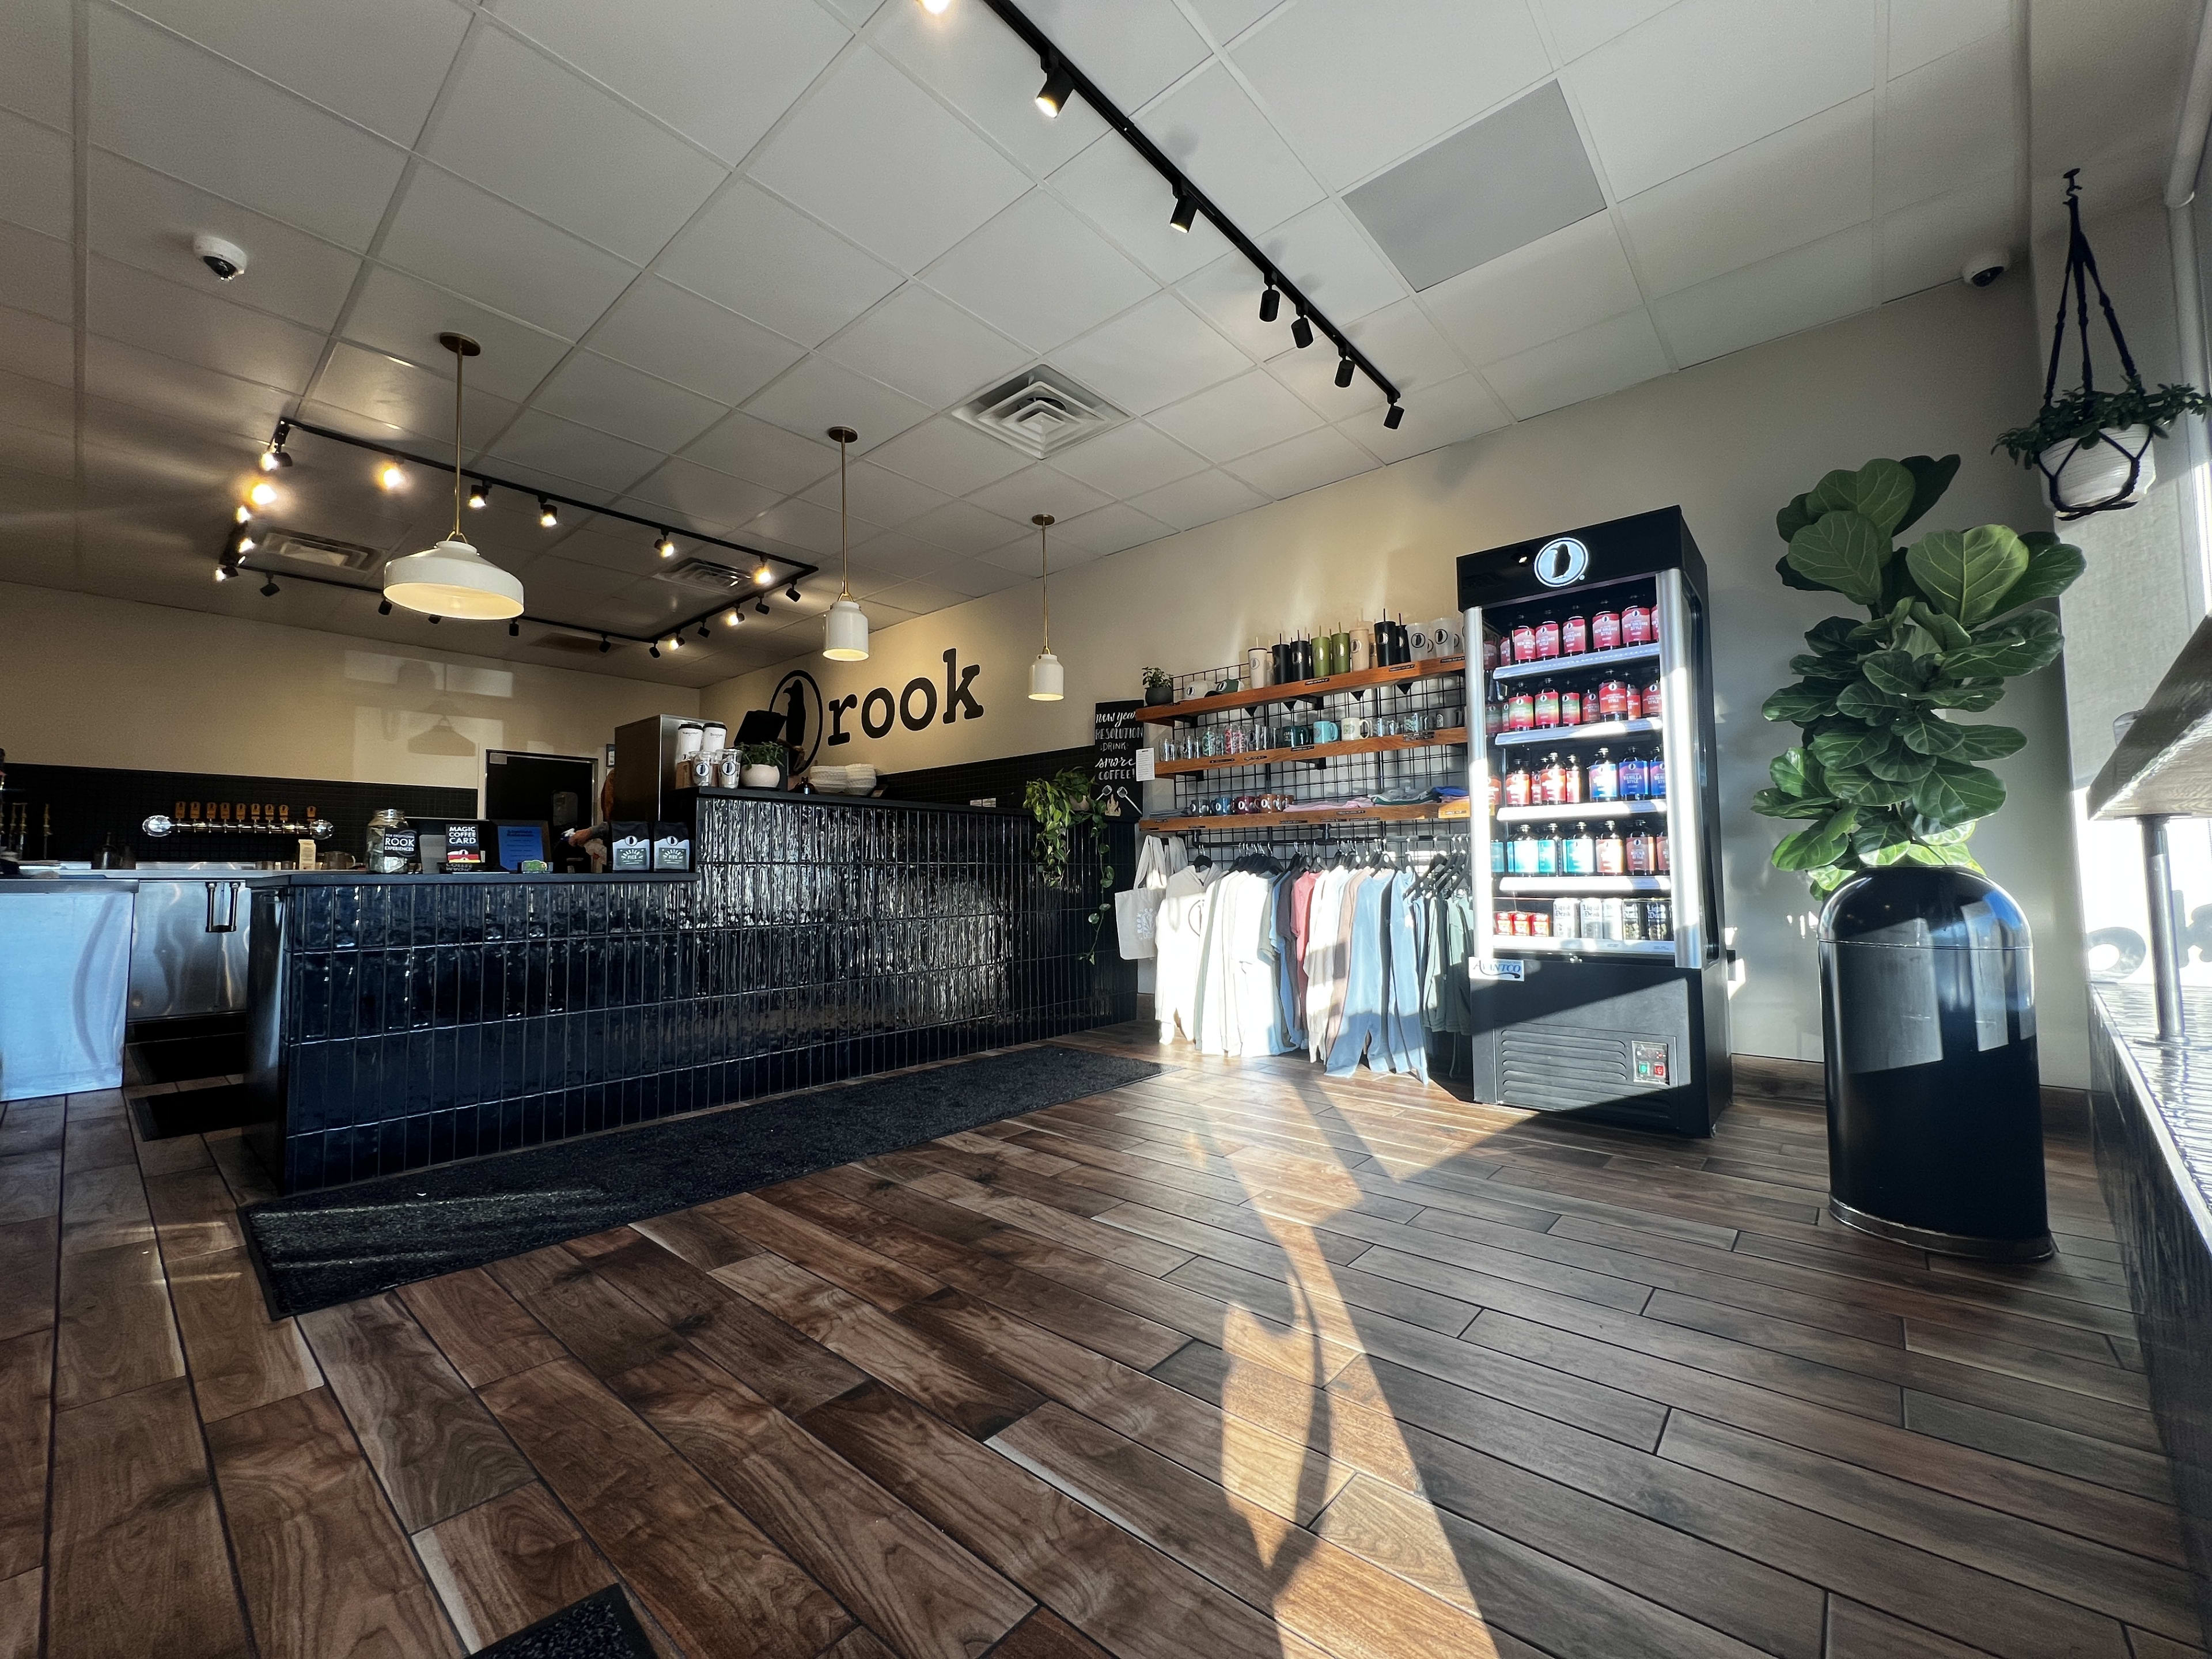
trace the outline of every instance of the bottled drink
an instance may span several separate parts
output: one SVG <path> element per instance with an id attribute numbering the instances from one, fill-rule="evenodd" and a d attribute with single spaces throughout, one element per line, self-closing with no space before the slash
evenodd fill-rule
<path id="1" fill-rule="evenodd" d="M 1671 874 L 1668 836 L 1666 832 L 1662 831 L 1654 836 L 1654 874 Z"/>
<path id="2" fill-rule="evenodd" d="M 1556 728 L 1560 724 L 1560 698 L 1558 688 L 1547 680 L 1535 692 L 1533 701 L 1533 720 L 1535 729 Z"/>
<path id="3" fill-rule="evenodd" d="M 1656 725 L 1662 721 L 1662 706 L 1661 683 L 1656 677 L 1644 687 L 1643 694 L 1643 717 Z"/>
<path id="4" fill-rule="evenodd" d="M 1487 786 L 1488 806 L 1493 812 L 1502 802 L 1502 779 L 1499 774 L 1493 770 L 1487 773 Z"/>
<path id="5" fill-rule="evenodd" d="M 1535 838 L 1535 874 L 1546 877 L 1556 876 L 1559 873 L 1559 825 L 1552 824 L 1547 827 L 1545 832 Z"/>
<path id="6" fill-rule="evenodd" d="M 1505 805 L 1523 807 L 1531 804 L 1532 778 L 1525 766 L 1516 765 L 1504 775 L 1503 786 L 1503 796 Z"/>
<path id="7" fill-rule="evenodd" d="M 1609 757 L 1607 750 L 1601 747 L 1587 771 L 1587 796 L 1591 802 L 1612 801 L 1620 799 L 1618 766 Z"/>
<path id="8" fill-rule="evenodd" d="M 1482 663 L 1486 674 L 1499 665 L 1499 641 L 1496 636 L 1485 634 L 1482 642 Z"/>
<path id="9" fill-rule="evenodd" d="M 1505 729 L 1510 732 L 1520 732 L 1532 729 L 1535 726 L 1534 697 L 1526 689 L 1513 692 L 1506 701 Z"/>
<path id="10" fill-rule="evenodd" d="M 1561 641 L 1559 623 L 1555 617 L 1546 616 L 1536 623 L 1534 631 L 1536 656 L 1539 659 L 1557 658 L 1560 654 Z"/>
<path id="11" fill-rule="evenodd" d="M 1631 681 L 1625 688 L 1625 704 L 1623 713 L 1625 719 L 1634 720 L 1642 719 L 1644 714 L 1642 689 Z"/>
<path id="12" fill-rule="evenodd" d="M 1600 720 L 1617 720 L 1626 717 L 1627 687 L 1625 682 L 1617 678 L 1609 678 L 1601 683 L 1597 693 L 1598 713 Z"/>
<path id="13" fill-rule="evenodd" d="M 1537 844 L 1532 830 L 1524 824 L 1512 841 L 1508 850 L 1508 873 L 1518 876 L 1532 876 L 1537 873 Z"/>
<path id="14" fill-rule="evenodd" d="M 1607 607 L 1598 611 L 1591 619 L 1591 644 L 1594 650 L 1602 652 L 1617 649 L 1621 642 L 1621 617 L 1613 608 Z"/>
<path id="15" fill-rule="evenodd" d="M 1638 604 L 1631 604 L 1623 608 L 1620 617 L 1620 643 L 1625 646 L 1647 645 L 1656 640 L 1656 615 L 1651 608 Z"/>
<path id="16" fill-rule="evenodd" d="M 1535 629 L 1532 623 L 1524 622 L 1515 624 L 1510 635 L 1514 662 L 1518 663 L 1534 662 L 1537 656 Z"/>
<path id="17" fill-rule="evenodd" d="M 1502 875 L 1507 872 L 1507 844 L 1505 840 L 1499 836 L 1493 836 L 1490 842 L 1490 857 L 1491 871 L 1493 875 Z"/>
<path id="18" fill-rule="evenodd" d="M 1554 753 L 1546 757 L 1544 765 L 1537 775 L 1536 789 L 1538 799 L 1544 805 L 1557 805 L 1565 802 L 1565 780 L 1564 769 L 1558 755 Z"/>
<path id="19" fill-rule="evenodd" d="M 1619 876 L 1626 873 L 1626 850 L 1617 826 L 1608 823 L 1595 842 L 1596 872 L 1601 876 Z"/>
<path id="20" fill-rule="evenodd" d="M 1552 931 L 1554 937 L 1569 939 L 1580 937 L 1580 902 L 1571 897 L 1563 897 L 1554 901 L 1552 917 Z"/>
<path id="21" fill-rule="evenodd" d="M 1641 941 L 1644 937 L 1644 907 L 1639 901 L 1620 901 L 1622 905 L 1622 923 L 1620 937 L 1626 941 Z"/>
<path id="22" fill-rule="evenodd" d="M 1645 876 L 1655 874 L 1655 854 L 1653 837 L 1648 831 L 1639 828 L 1632 830 L 1625 840 L 1624 846 L 1626 874 Z"/>
<path id="23" fill-rule="evenodd" d="M 1588 876 L 1595 873 L 1595 842 L 1587 823 L 1578 823 L 1574 826 L 1573 833 L 1563 841 L 1560 856 L 1563 873 L 1571 876 Z"/>
<path id="24" fill-rule="evenodd" d="M 1589 650 L 1589 625 L 1587 617 L 1580 613 L 1567 617 L 1561 628 L 1561 647 L 1563 654 L 1570 656 L 1583 654 Z"/>
<path id="25" fill-rule="evenodd" d="M 1621 898 L 1611 898 L 1602 901 L 1604 937 L 1616 941 L 1626 938 L 1626 903 Z"/>
<path id="26" fill-rule="evenodd" d="M 1565 757 L 1562 769 L 1562 799 L 1565 804 L 1580 804 L 1583 799 L 1583 775 L 1577 756 L 1571 753 Z"/>
<path id="27" fill-rule="evenodd" d="M 1645 799 L 1647 785 L 1646 765 L 1643 759 L 1632 754 L 1625 757 L 1619 762 L 1616 769 L 1616 781 L 1620 799 L 1628 800 Z"/>
<path id="28" fill-rule="evenodd" d="M 1645 939 L 1655 941 L 1669 941 L 1672 938 L 1670 906 L 1666 900 L 1654 900 L 1645 902 Z"/>
<path id="29" fill-rule="evenodd" d="M 1663 756 L 1656 754 L 1646 762 L 1647 794 L 1651 799 L 1663 799 L 1666 794 L 1666 776 Z"/>
<path id="30" fill-rule="evenodd" d="M 1564 688 L 1559 694 L 1559 724 L 1563 726 L 1574 726 L 1583 722 L 1583 696 L 1579 691 Z"/>
<path id="31" fill-rule="evenodd" d="M 1485 737 L 1493 737 L 1504 727 L 1505 715 L 1504 702 L 1500 699 L 1491 699 L 1485 702 Z"/>

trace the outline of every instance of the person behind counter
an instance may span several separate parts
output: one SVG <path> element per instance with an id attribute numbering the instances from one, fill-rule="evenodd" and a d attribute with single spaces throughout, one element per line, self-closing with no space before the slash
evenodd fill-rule
<path id="1" fill-rule="evenodd" d="M 569 846 L 583 850 L 588 854 L 593 872 L 604 872 L 608 866 L 610 858 L 609 847 L 612 838 L 611 825 L 614 793 L 614 777 L 611 769 L 599 789 L 598 802 L 598 820 L 592 824 L 566 832 L 563 838 Z"/>

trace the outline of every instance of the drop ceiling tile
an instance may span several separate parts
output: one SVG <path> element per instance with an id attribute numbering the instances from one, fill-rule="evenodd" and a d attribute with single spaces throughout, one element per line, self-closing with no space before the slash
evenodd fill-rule
<path id="1" fill-rule="evenodd" d="M 659 453 L 534 410 L 524 410 L 489 452 L 495 459 L 510 459 L 562 477 L 608 489 L 623 490 L 650 471 L 663 459 Z"/>
<path id="2" fill-rule="evenodd" d="M 1650 302 L 1650 313 L 1676 361 L 1685 366 L 1834 319 L 1875 304 L 1875 283 L 1872 225 L 1864 222 L 1815 242 Z"/>
<path id="3" fill-rule="evenodd" d="M 1086 440 L 1050 459 L 1051 467 L 1091 485 L 1112 498 L 1125 499 L 1203 471 L 1207 463 L 1144 422 L 1133 421 Z"/>
<path id="4" fill-rule="evenodd" d="M 1322 191 L 1224 65 L 1216 61 L 1142 111 L 1139 122 L 1148 135 L 1248 235 L 1257 236 L 1322 199 Z"/>
<path id="5" fill-rule="evenodd" d="M 2014 8 L 2008 0 L 1919 0 L 1917 3 L 1890 8 L 1887 71 L 1892 81 L 1986 35 L 2010 29 Z"/>
<path id="6" fill-rule="evenodd" d="M 75 324 L 74 258 L 69 243 L 0 221 L 0 290 L 13 304 L 59 322 Z"/>
<path id="7" fill-rule="evenodd" d="M 976 505 L 1020 523 L 1030 521 L 1033 514 L 1042 513 L 1068 520 L 1106 505 L 1113 498 L 1096 489 L 1040 462 L 973 493 L 967 498 Z"/>
<path id="8" fill-rule="evenodd" d="M 570 619 L 581 620 L 591 614 L 587 606 L 627 586 L 636 578 L 634 573 L 549 554 L 532 562 L 528 568 L 527 594 L 533 611 L 555 609 L 565 603 L 578 607 Z"/>
<path id="9" fill-rule="evenodd" d="M 1266 504 L 1268 499 L 1224 472 L 1211 470 L 1137 497 L 1131 504 L 1149 516 L 1179 530 L 1187 530 Z"/>
<path id="10" fill-rule="evenodd" d="M 790 498 L 753 519 L 739 532 L 748 541 L 763 538 L 778 544 L 802 550 L 811 560 L 836 559 L 842 548 L 840 516 L 835 508 L 824 507 L 805 499 Z M 861 540 L 872 537 L 884 528 L 854 517 L 850 523 L 854 539 Z"/>
<path id="11" fill-rule="evenodd" d="M 665 0 L 642 9 L 611 7 L 588 0 L 497 0 L 491 9 L 500 19 L 732 166 L 742 159 L 843 47 L 851 33 L 817 8 L 774 0 Z"/>
<path id="12" fill-rule="evenodd" d="M 503 30 L 484 28 L 473 34 L 422 149 L 423 154 L 456 173 L 634 263 L 652 259 L 721 180 L 726 169 Z"/>
<path id="13" fill-rule="evenodd" d="M 746 411 L 811 439 L 842 423 L 860 434 L 850 453 L 862 454 L 908 428 L 929 418 L 933 410 L 927 405 L 817 355 L 806 359 L 747 402 Z"/>
<path id="14" fill-rule="evenodd" d="M 88 286 L 88 325 L 90 330 L 141 348 L 293 392 L 304 390 L 321 350 L 322 337 L 289 322 L 209 296 L 96 256 L 90 260 Z"/>
<path id="15" fill-rule="evenodd" d="M 293 399 L 286 392 L 193 366 L 95 335 L 87 338 L 86 386 L 92 395 L 155 411 L 183 424 L 204 426 L 231 435 L 264 440 Z"/>
<path id="16" fill-rule="evenodd" d="M 973 557 L 1005 545 L 1031 529 L 1011 519 L 957 500 L 916 518 L 905 527 L 906 533 L 954 553 Z"/>
<path id="17" fill-rule="evenodd" d="M 757 516 L 781 499 L 777 491 L 681 459 L 671 458 L 657 472 L 635 486 L 633 494 L 643 501 L 679 512 L 697 526 L 723 534 Z M 647 508 L 633 508 L 649 517 Z"/>
<path id="18" fill-rule="evenodd" d="M 932 580 L 952 591 L 969 598 L 981 597 L 1020 585 L 1024 577 L 975 558 L 953 558 L 949 568 L 938 573 Z"/>
<path id="19" fill-rule="evenodd" d="M 1280 306 L 1275 323 L 1261 322 L 1257 312 L 1264 289 L 1260 275 L 1241 252 L 1233 252 L 1176 284 L 1176 290 L 1255 360 L 1265 361 L 1291 347 L 1291 328 L 1294 315 L 1287 305 Z"/>
<path id="20" fill-rule="evenodd" d="M 1225 44 L 1284 3 L 1285 0 L 1191 0 L 1191 8 L 1218 44 Z"/>
<path id="21" fill-rule="evenodd" d="M 911 580 L 925 580 L 947 586 L 947 575 L 969 564 L 971 561 L 898 531 L 872 535 L 866 541 L 854 544 L 850 558 L 857 592 L 876 591 Z M 836 574 L 836 567 L 830 567 L 828 574 Z"/>
<path id="22" fill-rule="evenodd" d="M 1115 502 L 1053 527 L 1055 564 L 1062 548 L 1075 548 L 1091 556 L 1103 556 L 1142 545 L 1175 533 L 1170 526 L 1126 502 Z"/>
<path id="23" fill-rule="evenodd" d="M 477 340 L 484 351 L 471 363 L 467 382 L 517 401 L 526 398 L 568 349 L 566 341 L 419 279 L 387 268 L 371 265 L 342 332 L 348 338 L 419 365 L 451 361 L 435 340 L 441 331 L 459 331 Z"/>
<path id="24" fill-rule="evenodd" d="M 1119 0 L 1112 6 L 1100 6 L 1096 0 L 1030 0 L 1025 9 L 1031 20 L 1114 101 L 1131 112 L 1205 60 L 1208 47 L 1170 0 Z"/>
<path id="25" fill-rule="evenodd" d="M 871 596 L 872 604 L 896 608 L 911 615 L 926 615 L 967 602 L 968 596 L 924 580 L 912 580 L 890 586 Z"/>
<path id="26" fill-rule="evenodd" d="M 1377 416 L 1363 414 L 1339 423 L 1337 429 L 1386 463 L 1405 459 L 1510 424 L 1511 416 L 1478 375 L 1467 374 L 1431 384 L 1407 395 L 1406 418 L 1395 431 L 1384 428 Z"/>
<path id="27" fill-rule="evenodd" d="M 1875 79 L 1875 0 L 1823 0 L 1823 3 L 1777 8 L 1768 0 L 1685 0 L 1572 64 L 1565 75 L 1616 199 L 1630 196 L 1870 89 Z"/>
<path id="28" fill-rule="evenodd" d="M 1406 299 L 1346 326 L 1346 331 L 1378 368 L 1403 391 L 1409 392 L 1462 374 L 1466 365 L 1416 299 Z"/>
<path id="29" fill-rule="evenodd" d="M 1033 532 L 978 554 L 974 561 L 977 565 L 1000 569 L 1018 580 L 1036 580 L 1039 576 L 1039 550 Z M 1082 555 L 1082 562 L 1087 562 L 1091 555 Z M 1061 561 L 1059 568 L 1065 569 L 1067 562 Z"/>
<path id="30" fill-rule="evenodd" d="M 25 376 L 0 374 L 0 424 L 52 437 L 70 437 L 76 429 L 75 403 L 72 389 Z"/>
<path id="31" fill-rule="evenodd" d="M 917 271 L 1021 195 L 1030 182 L 1020 171 L 877 53 L 864 48 L 851 54 L 805 102 L 747 168 L 753 178 L 902 270 Z"/>
<path id="32" fill-rule="evenodd" d="M 1877 299 L 1883 301 L 1959 279 L 1964 262 L 1978 250 L 1993 246 L 2014 252 L 2026 243 L 2026 228 L 2018 209 L 2016 176 L 2009 167 L 1984 174 L 1960 188 L 1883 216 L 1881 222 L 1881 268 Z"/>
<path id="33" fill-rule="evenodd" d="M 1649 313 L 1640 307 L 1485 367 L 1481 374 L 1516 416 L 1524 419 L 1592 398 L 1601 396 L 1668 372 L 1668 362 Z"/>
<path id="34" fill-rule="evenodd" d="M 1618 209 L 1646 294 L 1669 294 L 1865 221 L 1872 212 L 1874 189 L 1874 100 L 1870 95 L 1847 101 L 1626 200 Z"/>
<path id="35" fill-rule="evenodd" d="M 1054 351 L 1052 362 L 1129 414 L 1143 414 L 1251 368 L 1250 360 L 1200 319 L 1172 293 L 1162 293 L 1082 337 Z"/>
<path id="36" fill-rule="evenodd" d="M 884 383 L 937 410 L 952 404 L 1020 368 L 1030 355 L 1025 349 L 917 283 L 908 284 L 822 348 L 823 356 Z"/>
<path id="37" fill-rule="evenodd" d="M 1046 191 L 1033 191 L 959 244 L 924 273 L 930 284 L 995 327 L 1023 342 L 1031 352 L 1044 353 L 1157 291 L 1154 282 Z"/>
<path id="38" fill-rule="evenodd" d="M 1170 222 L 1174 198 L 1164 179 L 1117 134 L 1108 134 L 1051 176 L 1052 188 L 1161 283 L 1175 283 L 1228 252 L 1231 246 L 1210 221 L 1200 218 L 1188 233 L 1177 231 Z"/>
<path id="39" fill-rule="evenodd" d="M 1366 375 L 1355 370 L 1351 385 L 1340 388 L 1334 383 L 1340 357 L 1326 339 L 1317 337 L 1314 347 L 1301 350 L 1294 347 L 1262 365 L 1266 371 L 1294 392 L 1326 421 L 1339 421 L 1367 408 L 1380 410 L 1384 406 L 1383 394 Z"/>
<path id="40" fill-rule="evenodd" d="M 771 489 L 784 495 L 800 490 L 836 469 L 837 448 L 819 440 L 808 440 L 741 412 L 734 412 L 684 449 L 684 459 Z"/>
<path id="41" fill-rule="evenodd" d="M 635 267 L 434 167 L 416 167 L 380 251 L 380 258 L 572 340 L 586 330 L 636 276 Z"/>
<path id="42" fill-rule="evenodd" d="M 869 21 L 884 3 L 884 0 L 824 0 L 824 3 L 851 27 L 856 30 Z"/>
<path id="43" fill-rule="evenodd" d="M 592 329 L 591 348 L 723 404 L 738 404 L 805 354 L 798 344 L 689 290 L 649 275 L 637 281 Z"/>
<path id="44" fill-rule="evenodd" d="M 1407 296 L 1407 284 L 1376 252 L 1344 210 L 1333 202 L 1323 202 L 1261 238 L 1261 245 L 1280 272 L 1297 286 L 1316 307 L 1341 327 L 1365 315 Z"/>
<path id="45" fill-rule="evenodd" d="M 1666 9 L 1674 0 L 1534 0 L 1535 7 L 1550 35 L 1559 63 L 1567 64 L 1632 28 Z"/>
<path id="46" fill-rule="evenodd" d="M 75 374 L 73 330 L 68 323 L 0 306 L 0 368 L 64 386 L 74 386 Z"/>
<path id="47" fill-rule="evenodd" d="M 1370 0 L 1301 0 L 1276 12 L 1266 25 L 1239 42 L 1231 56 L 1279 125 L 1325 182 L 1341 189 L 1434 140 L 1550 73 L 1550 62 L 1525 0 L 1400 0 L 1383 23 L 1376 17 Z"/>
<path id="48" fill-rule="evenodd" d="M 532 400 L 534 407 L 653 449 L 672 452 L 682 448 L 726 412 L 722 405 L 596 353 L 580 350 L 568 357 Z"/>
<path id="49" fill-rule="evenodd" d="M 2018 155 L 2024 140 L 2014 82 L 2014 42 L 2009 33 L 1996 33 L 1887 82 L 1880 123 L 1875 135 L 1875 208 L 1883 213 L 1956 187 L 1962 177 L 1990 170 L 2004 158 Z"/>
<path id="50" fill-rule="evenodd" d="M 0 106 L 31 117 L 58 130 L 68 130 L 71 113 L 71 0 L 14 0 L 8 16 L 8 52 L 0 54 Z"/>
<path id="51" fill-rule="evenodd" d="M 1218 464 L 1317 427 L 1322 422 L 1305 403 L 1269 374 L 1255 369 L 1152 414 L 1152 424 Z"/>
<path id="52" fill-rule="evenodd" d="M 335 347 L 314 385 L 316 398 L 410 436 L 447 447 L 453 440 L 453 386 L 450 369 L 441 373 L 415 366 L 384 354 L 342 343 Z M 505 428 L 520 411 L 520 405 L 471 383 L 465 388 L 463 416 L 471 450 Z"/>
<path id="53" fill-rule="evenodd" d="M 950 417 L 941 416 L 890 441 L 872 454 L 874 463 L 949 495 L 964 494 L 1015 471 L 1030 463 L 1028 456 Z"/>
<path id="54" fill-rule="evenodd" d="M 654 267 L 659 274 L 805 345 L 817 345 L 899 286 L 898 274 L 741 177 L 736 179 L 698 216 Z"/>
<path id="55" fill-rule="evenodd" d="M 617 521 L 588 517 L 580 527 L 564 536 L 548 556 L 598 571 L 614 573 L 619 581 L 605 590 L 611 592 L 625 590 L 633 583 L 650 577 L 661 565 L 653 545 L 652 533 Z M 679 591 L 661 584 L 664 593 Z"/>
<path id="56" fill-rule="evenodd" d="M 933 15 L 918 3 L 896 7 L 870 38 L 872 45 L 959 111 L 1007 149 L 1030 173 L 1042 178 L 1109 131 L 1097 113 L 1080 98 L 1071 99 L 1057 117 L 1047 117 L 1034 101 L 1043 79 L 1038 57 L 983 5 L 960 5 Z"/>
<path id="57" fill-rule="evenodd" d="M 70 238 L 74 225 L 72 146 L 67 134 L 0 111 L 0 151 L 9 157 L 9 166 L 0 172 L 0 217 L 58 240 Z"/>
<path id="58" fill-rule="evenodd" d="M 1224 469 L 1265 495 L 1281 499 L 1374 469 L 1378 464 L 1372 454 L 1334 428 L 1324 427 L 1254 453 L 1226 464 Z"/>
<path id="59" fill-rule="evenodd" d="M 414 143 L 467 28 L 469 9 L 447 0 L 137 0 L 133 9 L 280 84 L 404 146 Z"/>
<path id="60" fill-rule="evenodd" d="M 1470 363 L 1483 364 L 1576 331 L 1639 305 L 1641 295 L 1610 216 L 1599 214 L 1438 285 L 1422 296 L 1427 312 Z"/>
<path id="61" fill-rule="evenodd" d="M 867 460 L 850 461 L 843 484 L 849 495 L 849 510 L 856 520 L 890 528 L 900 526 L 950 499 L 943 493 Z M 840 506 L 841 481 L 834 471 L 802 493 L 806 500 L 834 511 Z"/>

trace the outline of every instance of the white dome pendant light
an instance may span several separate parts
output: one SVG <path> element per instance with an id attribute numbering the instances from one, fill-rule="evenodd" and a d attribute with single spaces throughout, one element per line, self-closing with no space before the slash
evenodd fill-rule
<path id="1" fill-rule="evenodd" d="M 870 654 L 868 620 L 849 592 L 849 526 L 847 515 L 846 447 L 858 439 L 856 430 L 845 425 L 830 428 L 826 434 L 840 445 L 841 538 L 843 547 L 843 565 L 840 596 L 824 616 L 823 658 L 836 661 L 865 661 Z"/>
<path id="2" fill-rule="evenodd" d="M 517 578 L 484 559 L 462 533 L 461 523 L 464 488 L 461 469 L 463 365 L 467 358 L 481 353 L 477 341 L 454 332 L 439 334 L 438 342 L 456 356 L 454 520 L 449 536 L 429 550 L 387 562 L 383 573 L 383 596 L 393 604 L 437 617 L 492 620 L 515 617 L 524 611 L 524 588 Z"/>
<path id="3" fill-rule="evenodd" d="M 1034 514 L 1031 521 L 1039 527 L 1043 634 L 1041 652 L 1030 667 L 1029 699 L 1040 702 L 1057 702 L 1064 699 L 1064 666 L 1052 652 L 1049 641 L 1048 557 L 1046 544 L 1046 528 L 1056 521 L 1052 514 Z"/>

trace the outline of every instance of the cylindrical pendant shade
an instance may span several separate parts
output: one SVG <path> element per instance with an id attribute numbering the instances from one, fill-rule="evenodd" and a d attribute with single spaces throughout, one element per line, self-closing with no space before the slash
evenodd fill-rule
<path id="1" fill-rule="evenodd" d="M 823 655 L 832 661 L 863 661 L 869 657 L 869 628 L 866 617 L 856 602 L 849 598 L 840 598 L 824 615 L 824 641 Z"/>
<path id="2" fill-rule="evenodd" d="M 383 595 L 393 604 L 428 615 L 471 619 L 503 619 L 519 616 L 524 610 L 524 589 L 519 579 L 483 558 L 470 543 L 452 538 L 425 551 L 390 561 L 383 570 Z"/>
<path id="3" fill-rule="evenodd" d="M 1064 698 L 1064 669 L 1060 659 L 1047 650 L 1033 662 L 1030 673 L 1029 699 L 1037 701 L 1059 701 Z"/>

